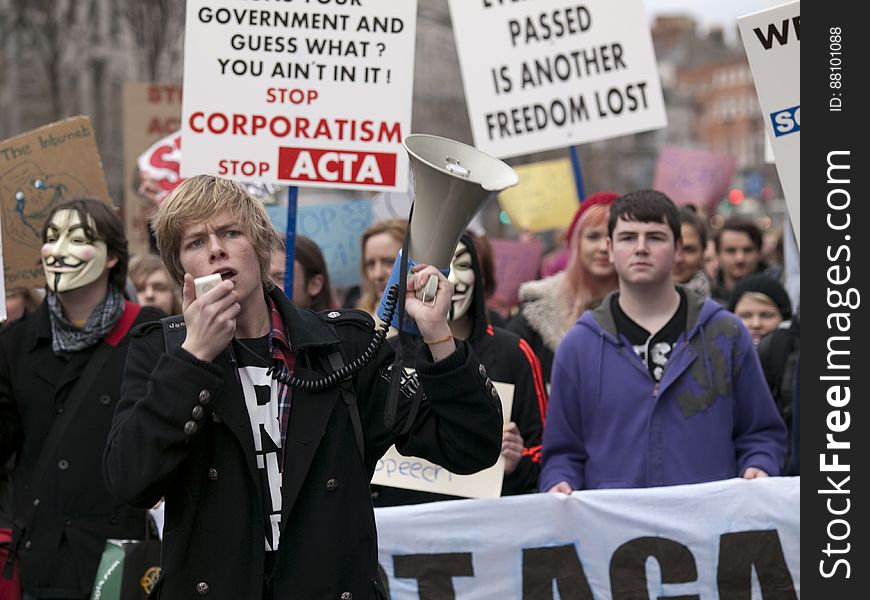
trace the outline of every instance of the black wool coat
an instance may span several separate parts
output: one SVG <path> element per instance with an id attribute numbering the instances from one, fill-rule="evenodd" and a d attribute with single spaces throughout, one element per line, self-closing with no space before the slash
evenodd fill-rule
<path id="1" fill-rule="evenodd" d="M 350 415 L 336 388 L 308 393 L 294 390 L 284 453 L 281 535 L 274 571 L 264 574 L 264 533 L 261 491 L 249 419 L 238 378 L 225 353 L 212 363 L 203 363 L 179 347 L 166 353 L 160 326 L 144 327 L 133 342 L 125 373 L 123 391 L 103 460 L 110 489 L 134 505 L 146 508 L 165 496 L 165 519 L 160 599 L 181 600 L 206 597 L 220 600 L 261 599 L 264 578 L 270 578 L 277 599 L 373 599 L 386 597 L 378 581 L 376 529 L 368 486 L 376 462 L 394 441 L 403 452 L 424 457 L 460 473 L 471 473 L 494 464 L 500 453 L 501 417 L 497 398 L 493 399 L 492 386 L 469 346 L 461 344 L 453 355 L 434 364 L 429 355 L 417 357 L 417 370 L 425 396 L 407 435 L 397 436 L 410 416 L 410 396 L 400 392 L 396 425 L 388 430 L 383 419 L 393 352 L 385 343 L 371 362 L 354 377 L 353 383 L 365 441 L 365 460 L 358 453 Z M 372 337 L 373 321 L 364 312 L 348 310 L 315 313 L 293 307 L 281 291 L 270 292 L 283 317 L 296 358 L 296 375 L 309 379 L 330 373 L 327 356 L 341 348 L 347 362 L 362 354 Z M 195 431 L 185 427 L 197 405 L 206 408 Z"/>
<path id="2" fill-rule="evenodd" d="M 3 329 L 0 335 L 0 464 L 17 452 L 13 478 L 13 517 L 20 520 L 38 500 L 19 550 L 22 580 L 25 590 L 39 597 L 79 597 L 88 595 L 94 582 L 97 566 L 107 538 L 142 538 L 145 532 L 147 515 L 144 510 L 131 508 L 108 492 L 102 474 L 102 458 L 115 407 L 120 397 L 122 374 L 130 341 L 129 328 L 162 317 L 161 311 L 127 303 L 120 323 L 100 343 L 110 343 L 112 350 L 99 373 L 85 393 L 78 409 L 60 441 L 40 481 L 36 481 L 34 472 L 54 419 L 65 410 L 66 400 L 96 347 L 83 350 L 64 358 L 55 355 L 51 346 L 52 335 L 47 302 L 37 310 Z"/>

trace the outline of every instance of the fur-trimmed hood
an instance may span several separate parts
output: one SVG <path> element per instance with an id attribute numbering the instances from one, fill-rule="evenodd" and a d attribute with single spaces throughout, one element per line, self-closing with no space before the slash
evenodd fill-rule
<path id="1" fill-rule="evenodd" d="M 521 313 L 531 328 L 539 335 L 546 346 L 554 352 L 568 329 L 568 323 L 573 307 L 568 301 L 569 296 L 564 287 L 565 273 L 561 272 L 541 280 L 526 282 L 519 287 L 519 297 L 522 303 Z"/>

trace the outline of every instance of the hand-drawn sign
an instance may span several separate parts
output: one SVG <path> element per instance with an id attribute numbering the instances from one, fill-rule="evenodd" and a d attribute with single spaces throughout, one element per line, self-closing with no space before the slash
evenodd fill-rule
<path id="1" fill-rule="evenodd" d="M 45 218 L 57 204 L 70 198 L 85 196 L 111 203 L 91 123 L 87 117 L 80 116 L 53 123 L 0 142 L 0 191 L 3 263 L 6 287 L 34 287 L 44 283 L 44 273 L 40 263 L 41 233 Z"/>
<path id="2" fill-rule="evenodd" d="M 3 198 L 14 198 L 14 203 L 3 202 L 3 218 L 7 228 L 5 234 L 12 239 L 33 248 L 39 249 L 42 245 L 41 236 L 41 229 L 45 219 L 52 208 L 66 197 L 84 194 L 86 189 L 83 183 L 68 173 L 57 173 L 47 174 L 42 172 L 40 167 L 31 161 L 27 161 L 0 175 L 0 192 Z"/>

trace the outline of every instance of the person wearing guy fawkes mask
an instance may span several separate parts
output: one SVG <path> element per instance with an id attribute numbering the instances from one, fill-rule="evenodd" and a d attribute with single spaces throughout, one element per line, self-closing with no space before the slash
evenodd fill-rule
<path id="1" fill-rule="evenodd" d="M 480 240 L 472 231 L 466 231 L 461 237 L 453 255 L 448 278 L 455 288 L 448 316 L 450 328 L 454 338 L 469 341 L 491 380 L 515 385 L 510 421 L 504 427 L 501 454 L 505 462 L 505 474 L 502 490 L 502 496 L 534 492 L 540 468 L 540 452 L 548 401 L 539 360 L 527 342 L 514 333 L 489 323 L 486 314 L 484 286 L 484 276 L 478 256 Z M 373 485 L 372 496 L 374 505 L 379 507 L 412 504 L 441 500 L 456 499 L 452 496 Z M 417 348 L 405 348 L 404 357 L 413 357 Z M 423 343 L 419 338 L 402 336 L 415 345 Z M 389 340 L 392 345 L 398 344 L 398 336 Z"/>
<path id="2" fill-rule="evenodd" d="M 109 493 L 102 477 L 102 455 L 118 396 L 132 326 L 165 316 L 157 309 L 143 308 L 124 299 L 128 253 L 122 222 L 110 205 L 94 199 L 74 199 L 55 206 L 42 227 L 42 264 L 46 279 L 47 295 L 40 308 L 5 328 L 0 336 L 0 464 L 17 452 L 12 479 L 15 534 L 11 551 L 19 557 L 25 599 L 89 599 L 106 538 L 135 539 L 145 536 L 146 512 L 128 507 Z"/>

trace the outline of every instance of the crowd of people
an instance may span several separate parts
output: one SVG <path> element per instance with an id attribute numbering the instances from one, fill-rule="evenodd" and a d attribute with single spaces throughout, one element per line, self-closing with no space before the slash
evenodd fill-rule
<path id="1" fill-rule="evenodd" d="M 162 572 L 154 598 L 387 598 L 378 568 L 373 507 L 438 501 L 452 497 L 370 484 L 377 461 L 391 445 L 460 474 L 477 472 L 503 459 L 502 495 L 689 484 L 739 477 L 749 479 L 798 473 L 798 308 L 781 285 L 781 269 L 762 261 L 762 232 L 753 221 L 735 216 L 712 232 L 704 215 L 653 190 L 595 193 L 582 202 L 565 231 L 562 258 L 548 262 L 540 280 L 523 283 L 514 314 L 501 316 L 489 306 L 498 278 L 487 236 L 467 230 L 459 239 L 446 276 L 432 265 L 420 265 L 409 275 L 405 307 L 420 335 L 397 335 L 375 313 L 409 225 L 399 218 L 375 223 L 361 235 L 360 287 L 344 295 L 332 286 L 325 258 L 313 239 L 294 237 L 292 290 L 285 292 L 286 242 L 273 228 L 262 205 L 245 186 L 209 175 L 188 178 L 159 204 L 153 222 L 153 253 L 129 257 L 120 219 L 107 204 L 79 198 L 55 206 L 42 226 L 44 290 L 8 289 L 6 322 L 0 332 L 0 524 L 15 532 L 7 553 L 19 563 L 25 599 L 89 599 L 105 539 L 139 539 L 151 533 L 147 509 L 165 500 Z M 514 386 L 510 414 L 502 414 L 495 383 Z M 439 285 L 434 301 L 422 302 L 414 293 L 433 275 Z M 194 279 L 215 273 L 222 282 L 198 296 Z M 404 357 L 404 373 L 395 373 L 397 351 Z"/>

